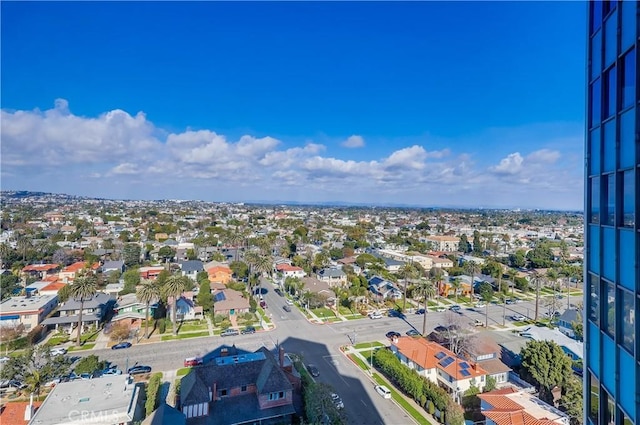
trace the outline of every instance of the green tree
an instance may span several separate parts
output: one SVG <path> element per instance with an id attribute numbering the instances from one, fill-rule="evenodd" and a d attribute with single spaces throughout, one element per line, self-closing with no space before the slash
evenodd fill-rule
<path id="1" fill-rule="evenodd" d="M 122 258 L 126 266 L 129 267 L 136 265 L 140 263 L 141 251 L 141 246 L 135 243 L 128 243 L 123 246 Z"/>
<path id="2" fill-rule="evenodd" d="M 571 324 L 575 337 L 578 341 L 582 341 L 584 333 L 583 326 L 582 318 L 580 312 L 578 312 L 577 315 L 576 320 Z"/>
<path id="3" fill-rule="evenodd" d="M 2 299 L 6 298 L 11 296 L 15 290 L 19 287 L 19 281 L 17 276 L 13 274 L 4 274 L 0 276 L 0 294 L 2 295 Z"/>
<path id="4" fill-rule="evenodd" d="M 562 389 L 562 394 L 559 403 L 560 409 L 566 413 L 570 418 L 571 425 L 581 425 L 583 422 L 582 418 L 583 416 L 583 406 L 582 381 L 574 376 L 569 376 Z"/>
<path id="5" fill-rule="evenodd" d="M 568 377 L 572 376 L 571 360 L 565 353 L 559 345 L 553 341 L 549 340 L 536 341 L 532 339 L 521 351 L 522 367 L 526 377 L 532 380 L 540 392 L 540 398 L 549 403 L 552 398 L 551 390 L 556 386 L 562 386 Z"/>
<path id="6" fill-rule="evenodd" d="M 162 260 L 164 262 L 166 262 L 174 258 L 176 254 L 176 250 L 169 246 L 162 246 L 158 251 L 158 258 Z"/>
<path id="7" fill-rule="evenodd" d="M 475 230 L 473 233 L 473 252 L 479 255 L 482 251 L 482 245 L 479 231 Z"/>
<path id="8" fill-rule="evenodd" d="M 229 267 L 232 271 L 238 280 L 239 279 L 240 279 L 248 277 L 249 271 L 249 267 L 245 262 L 239 261 L 234 261 L 229 264 Z"/>
<path id="9" fill-rule="evenodd" d="M 496 379 L 492 376 L 487 374 L 485 386 L 483 390 L 485 391 L 483 392 L 489 392 L 493 390 L 497 387 L 497 383 Z"/>
<path id="10" fill-rule="evenodd" d="M 89 356 L 82 358 L 74 368 L 74 372 L 77 374 L 88 373 L 92 373 L 96 371 L 104 369 L 105 365 L 105 361 L 100 361 L 99 357 L 95 355 L 89 355 Z"/>
<path id="11" fill-rule="evenodd" d="M 97 292 L 97 278 L 92 272 L 86 272 L 86 273 L 75 278 L 74 282 L 70 286 L 70 290 L 69 294 L 75 301 L 80 303 L 80 307 L 78 316 L 77 337 L 76 345 L 81 346 L 81 335 L 83 326 L 82 319 L 85 302 L 91 300 Z"/>
<path id="12" fill-rule="evenodd" d="M 150 305 L 154 300 L 159 300 L 160 296 L 160 290 L 158 286 L 153 282 L 149 280 L 143 280 L 138 290 L 136 295 L 139 301 L 144 303 L 146 307 L 145 326 L 145 335 L 148 340 L 149 337 Z"/>
<path id="13" fill-rule="evenodd" d="M 136 293 L 136 288 L 140 283 L 141 278 L 138 269 L 128 269 L 123 273 L 122 277 L 124 281 L 124 287 L 120 294 L 121 295 L 132 293 Z"/>
<path id="14" fill-rule="evenodd" d="M 186 287 L 185 277 L 178 274 L 172 274 L 166 281 L 164 285 L 164 291 L 167 297 L 172 297 L 173 301 L 171 305 L 172 312 L 173 326 L 173 334 L 177 336 L 177 301 L 179 297 L 185 289 Z"/>
<path id="15" fill-rule="evenodd" d="M 213 305 L 213 297 L 211 292 L 210 283 L 208 280 L 203 280 L 200 284 L 200 286 L 196 301 L 198 305 L 203 307 L 203 312 L 211 312 Z"/>

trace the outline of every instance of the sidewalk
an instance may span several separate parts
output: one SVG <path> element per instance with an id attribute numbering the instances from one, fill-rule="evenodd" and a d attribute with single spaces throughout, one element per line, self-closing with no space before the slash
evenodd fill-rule
<path id="1" fill-rule="evenodd" d="M 169 371 L 163 371 L 163 385 L 161 385 L 161 392 L 159 395 L 159 400 L 165 400 L 169 406 L 175 407 L 175 401 L 176 397 L 175 390 L 175 382 L 177 378 L 177 370 L 173 370 Z"/>

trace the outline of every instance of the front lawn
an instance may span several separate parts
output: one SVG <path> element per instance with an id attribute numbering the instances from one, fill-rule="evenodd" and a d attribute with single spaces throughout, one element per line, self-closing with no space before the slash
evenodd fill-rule
<path id="1" fill-rule="evenodd" d="M 189 367 L 184 367 L 179 369 L 178 369 L 176 373 L 176 376 L 179 377 L 187 375 L 191 370 L 191 368 Z"/>
<path id="2" fill-rule="evenodd" d="M 382 347 L 385 345 L 378 341 L 375 341 L 371 342 L 365 342 L 359 343 L 353 346 L 354 349 L 363 350 L 361 349 L 369 348 L 369 349 L 373 347 L 374 348 Z"/>
<path id="3" fill-rule="evenodd" d="M 75 346 L 70 347 L 68 350 L 69 352 L 74 351 L 82 351 L 92 349 L 95 347 L 95 344 L 84 344 L 79 347 Z"/>
<path id="4" fill-rule="evenodd" d="M 183 339 L 201 337 L 209 336 L 209 332 L 207 331 L 200 331 L 202 332 L 198 332 L 186 333 L 177 335 L 177 337 L 172 335 L 163 335 L 161 338 L 162 341 L 165 341 L 179 339 Z"/>
<path id="5" fill-rule="evenodd" d="M 206 322 L 207 321 L 190 321 L 188 322 L 183 322 L 180 326 L 178 331 L 179 333 L 186 332 L 194 332 L 208 330 L 208 326 Z"/>
<path id="6" fill-rule="evenodd" d="M 319 307 L 321 308 L 312 309 L 311 311 L 319 318 L 323 319 L 323 318 L 328 320 L 332 317 L 336 317 L 333 311 L 325 307 Z"/>

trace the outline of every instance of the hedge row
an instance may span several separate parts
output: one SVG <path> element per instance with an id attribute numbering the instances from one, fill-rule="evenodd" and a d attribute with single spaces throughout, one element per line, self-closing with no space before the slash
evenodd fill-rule
<path id="1" fill-rule="evenodd" d="M 464 423 L 464 414 L 460 406 L 455 403 L 447 392 L 431 381 L 420 375 L 414 370 L 409 368 L 402 364 L 398 358 L 390 350 L 380 349 L 374 353 L 374 365 L 380 371 L 390 380 L 406 394 L 412 397 L 415 401 L 432 415 L 436 409 L 441 412 L 440 418 L 440 422 L 449 424 L 454 425 L 459 425 Z"/>
<path id="2" fill-rule="evenodd" d="M 163 374 L 159 372 L 152 375 L 147 385 L 147 396 L 145 404 L 146 416 L 148 416 L 156 409 L 158 402 L 158 395 L 161 382 Z"/>

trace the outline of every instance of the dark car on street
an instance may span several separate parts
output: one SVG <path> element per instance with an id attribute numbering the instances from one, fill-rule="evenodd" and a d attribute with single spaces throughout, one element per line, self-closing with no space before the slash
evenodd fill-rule
<path id="1" fill-rule="evenodd" d="M 277 288 L 273 291 L 277 294 L 282 297 L 284 297 L 284 293 L 278 288 Z"/>
<path id="2" fill-rule="evenodd" d="M 283 307 L 283 308 L 286 312 L 290 312 L 292 311 L 290 306 L 285 304 Z"/>
<path id="3" fill-rule="evenodd" d="M 139 374 L 150 373 L 152 369 L 150 366 L 146 366 L 138 365 L 139 366 L 134 366 L 128 369 L 127 373 L 131 375 Z"/>
<path id="4" fill-rule="evenodd" d="M 111 347 L 112 350 L 129 348 L 133 345 L 129 342 L 121 342 L 117 344 L 116 344 Z"/>
<path id="5" fill-rule="evenodd" d="M 319 376 L 319 372 L 316 366 L 312 364 L 308 364 L 307 367 L 307 369 L 312 376 L 314 377 L 318 377 Z"/>
<path id="6" fill-rule="evenodd" d="M 256 330 L 255 327 L 251 326 L 246 326 L 241 332 L 241 334 L 251 334 L 255 333 Z"/>
<path id="7" fill-rule="evenodd" d="M 398 332 L 394 331 L 390 331 L 386 333 L 386 337 L 390 339 L 397 338 L 401 336 L 402 335 Z"/>
<path id="8" fill-rule="evenodd" d="M 406 335 L 413 337 L 418 337 L 422 335 L 418 332 L 418 331 L 414 329 L 409 329 L 411 330 L 406 331 Z"/>

